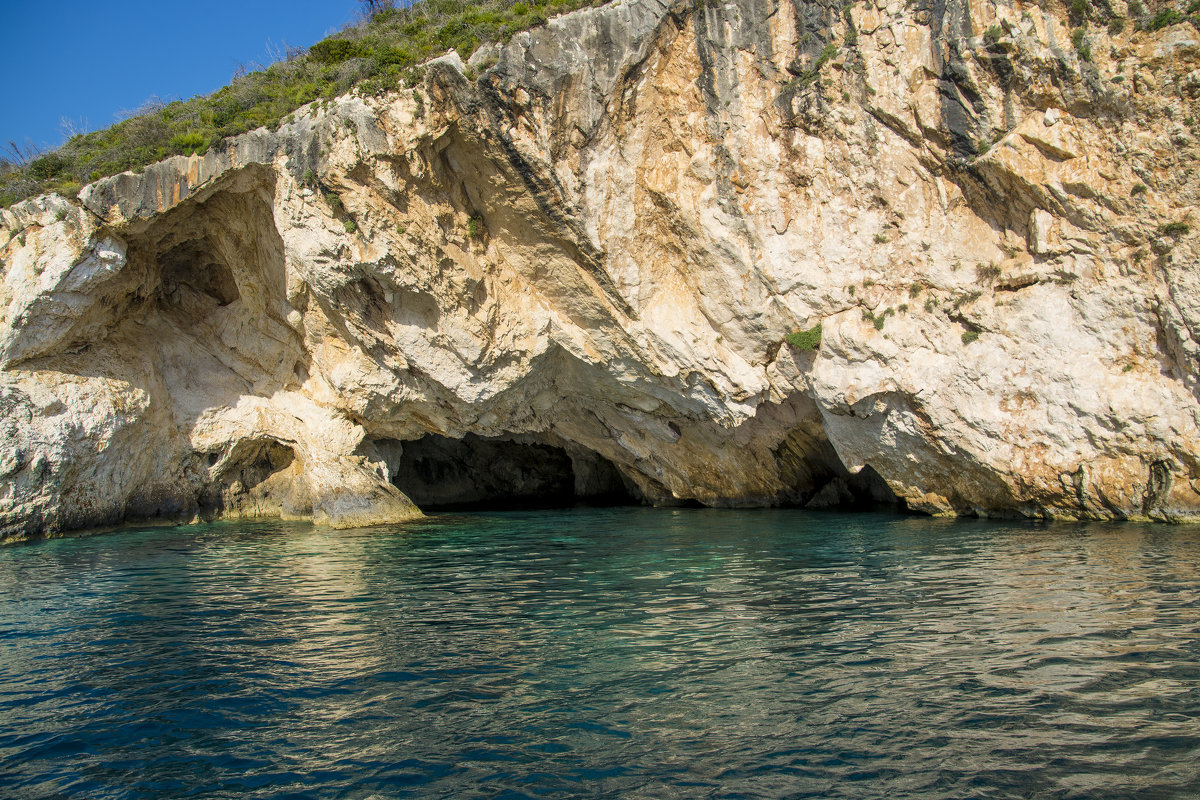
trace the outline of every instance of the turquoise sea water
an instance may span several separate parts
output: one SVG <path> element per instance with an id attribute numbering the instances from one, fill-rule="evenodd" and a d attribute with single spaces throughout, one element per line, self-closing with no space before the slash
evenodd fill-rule
<path id="1" fill-rule="evenodd" d="M 442 516 L 412 526 L 339 532 L 277 522 L 136 530 L 0 549 L 0 798 L 166 798 L 199 797 L 342 798 L 437 797 L 784 798 L 1200 798 L 1200 530 L 1144 525 L 1039 526 L 860 514 L 619 508 Z"/>

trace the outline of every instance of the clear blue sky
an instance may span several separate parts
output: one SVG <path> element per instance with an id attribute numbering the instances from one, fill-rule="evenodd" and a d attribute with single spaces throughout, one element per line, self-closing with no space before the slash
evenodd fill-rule
<path id="1" fill-rule="evenodd" d="M 40 147 L 56 147 L 64 141 L 60 118 L 70 118 L 94 131 L 112 125 L 121 109 L 135 109 L 153 95 L 167 100 L 209 93 L 227 83 L 241 64 L 268 63 L 270 46 L 307 46 L 355 19 L 359 8 L 358 0 L 207 0 L 201 3 L 183 3 L 170 0 L 118 0 L 114 2 L 23 2 L 0 0 L 0 144 L 30 141 Z"/>

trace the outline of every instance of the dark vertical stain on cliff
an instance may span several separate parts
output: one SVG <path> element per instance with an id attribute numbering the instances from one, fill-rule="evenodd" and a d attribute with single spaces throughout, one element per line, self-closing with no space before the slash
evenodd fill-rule
<path id="1" fill-rule="evenodd" d="M 949 145 L 959 159 L 966 160 L 976 155 L 980 131 L 979 115 L 984 107 L 983 99 L 971 78 L 963 53 L 965 41 L 972 33 L 970 10 L 967 0 L 933 0 L 929 6 L 930 18 L 932 59 L 935 71 L 939 74 L 938 88 L 940 99 L 942 127 L 949 139 Z"/>
<path id="2" fill-rule="evenodd" d="M 734 160 L 725 141 L 729 123 L 722 119 L 723 102 L 721 96 L 730 97 L 736 88 L 736 76 L 730 81 L 724 69 L 718 73 L 718 60 L 721 55 L 721 49 L 729 44 L 724 38 L 725 26 L 721 8 L 701 6 L 695 14 L 696 46 L 700 72 L 697 82 L 704 102 L 706 117 L 705 122 L 707 135 L 713 143 L 716 160 L 718 195 L 723 206 L 730 205 L 736 208 L 733 198 L 733 188 L 729 178 L 734 169 Z"/>
<path id="3" fill-rule="evenodd" d="M 828 46 L 836 44 L 834 29 L 841 16 L 841 5 L 833 0 L 810 2 L 795 0 L 792 5 L 794 27 L 796 32 L 795 55 L 786 66 L 791 78 L 781 90 L 775 101 L 775 106 L 789 125 L 811 128 L 814 121 L 820 119 L 824 100 L 819 88 L 819 66 L 822 54 Z"/>
<path id="4" fill-rule="evenodd" d="M 749 43 L 757 49 L 753 43 L 766 40 L 769 54 L 769 24 L 765 19 L 754 23 L 746 22 L 736 7 L 700 5 L 695 12 L 695 43 L 700 72 L 696 82 L 704 100 L 706 132 L 713 143 L 715 182 L 719 207 L 730 219 L 732 226 L 753 252 L 758 252 L 758 244 L 744 216 L 734 183 L 738 170 L 738 159 L 728 143 L 732 118 L 740 113 L 739 78 L 736 55 L 737 43 Z M 746 26 L 763 28 L 747 32 Z"/>

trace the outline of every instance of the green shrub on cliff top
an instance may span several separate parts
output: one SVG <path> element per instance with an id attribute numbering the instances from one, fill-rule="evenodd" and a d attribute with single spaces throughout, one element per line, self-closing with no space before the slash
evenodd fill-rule
<path id="1" fill-rule="evenodd" d="M 170 143 L 171 149 L 182 154 L 186 154 L 190 151 L 196 153 L 203 154 L 207 148 L 207 141 L 203 134 L 194 131 L 174 135 Z"/>
<path id="2" fill-rule="evenodd" d="M 413 67 L 452 48 L 465 58 L 484 41 L 506 41 L 518 32 L 543 23 L 550 16 L 606 0 L 554 0 L 537 2 L 505 0 L 424 0 L 405 8 L 388 8 L 313 45 L 306 51 L 291 52 L 282 60 L 237 78 L 211 95 L 166 103 L 156 99 L 148 102 L 132 116 L 104 130 L 74 136 L 53 153 L 22 152 L 14 146 L 0 161 L 0 207 L 47 191 L 78 189 L 78 185 L 128 170 L 136 170 L 168 156 L 205 152 L 209 147 L 221 147 L 226 139 L 263 126 L 275 129 L 297 108 L 321 98 L 331 99 L 353 89 L 373 95 L 399 88 L 402 79 L 412 86 L 418 78 Z"/>

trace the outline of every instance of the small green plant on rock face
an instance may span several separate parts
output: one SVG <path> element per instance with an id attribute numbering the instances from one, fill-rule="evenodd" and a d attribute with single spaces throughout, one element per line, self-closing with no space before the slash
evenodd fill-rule
<path id="1" fill-rule="evenodd" d="M 909 297 L 914 298 L 918 297 L 921 293 L 923 289 L 923 285 L 919 282 L 913 282 L 909 288 Z"/>
<path id="2" fill-rule="evenodd" d="M 1125 30 L 1126 24 L 1126 20 L 1120 17 L 1116 17 L 1109 22 L 1107 30 L 1110 37 L 1120 35 Z"/>
<path id="3" fill-rule="evenodd" d="M 1150 31 L 1157 31 L 1170 26 L 1186 21 L 1186 17 L 1173 8 L 1166 8 L 1158 13 L 1150 22 L 1145 25 L 1145 30 Z"/>
<path id="4" fill-rule="evenodd" d="M 851 11 L 851 7 L 848 3 L 843 9 L 843 16 L 846 27 L 845 45 L 852 48 L 856 46 L 858 42 L 858 30 L 854 23 Z"/>
<path id="5" fill-rule="evenodd" d="M 470 216 L 468 223 L 468 234 L 471 239 L 479 239 L 483 230 L 482 217 L 477 214 Z"/>
<path id="6" fill-rule="evenodd" d="M 956 310 L 977 300 L 982 296 L 982 292 L 978 291 L 974 291 L 961 295 L 955 299 L 953 306 Z"/>
<path id="7" fill-rule="evenodd" d="M 1005 36 L 1005 29 L 999 24 L 993 24 L 985 31 L 984 36 L 985 41 L 990 45 L 995 45 Z"/>
<path id="8" fill-rule="evenodd" d="M 894 309 L 888 308 L 882 313 L 876 316 L 871 310 L 864 310 L 861 317 L 866 321 L 870 321 L 876 329 L 882 331 L 885 325 L 887 316 L 894 314 Z"/>
<path id="9" fill-rule="evenodd" d="M 331 210 L 336 214 L 342 213 L 344 207 L 341 199 L 338 195 L 331 193 L 325 195 L 325 199 Z"/>
<path id="10" fill-rule="evenodd" d="M 1137 183 L 1131 188 L 1130 193 L 1131 197 L 1147 192 L 1148 189 L 1146 185 L 1142 183 Z"/>
<path id="11" fill-rule="evenodd" d="M 826 63 L 836 56 L 838 49 L 838 45 L 833 42 L 826 44 L 822 51 L 817 57 L 809 68 L 804 70 L 795 78 L 794 83 L 801 86 L 807 86 L 815 83 L 819 84 L 819 79 L 821 71 Z"/>
<path id="12" fill-rule="evenodd" d="M 481 74 L 486 72 L 497 64 L 499 60 L 499 52 L 493 52 L 493 53 L 481 59 L 478 63 L 477 71 Z"/>
<path id="13" fill-rule="evenodd" d="M 1185 235 L 1190 231 L 1190 226 L 1184 222 L 1178 221 L 1165 224 L 1159 227 L 1158 232 L 1160 235 L 1167 236 L 1174 238 Z"/>
<path id="14" fill-rule="evenodd" d="M 304 173 L 301 180 L 302 185 L 311 187 L 316 185 L 317 181 L 316 173 L 312 169 L 308 169 Z"/>
<path id="15" fill-rule="evenodd" d="M 1072 42 L 1075 49 L 1082 60 L 1090 62 L 1092 59 L 1092 53 L 1090 45 L 1087 40 L 1087 30 L 1081 27 L 1073 30 L 1071 36 Z"/>
<path id="16" fill-rule="evenodd" d="M 347 234 L 353 233 L 357 230 L 357 226 L 353 219 L 348 219 L 344 221 L 344 228 Z"/>
<path id="17" fill-rule="evenodd" d="M 968 330 L 962 334 L 961 338 L 964 345 L 968 345 L 977 340 L 980 335 L 978 331 Z"/>
<path id="18" fill-rule="evenodd" d="M 830 42 L 824 47 L 813 68 L 818 71 L 837 54 L 838 46 L 835 42 Z"/>
<path id="19" fill-rule="evenodd" d="M 980 263 L 976 264 L 976 274 L 978 279 L 982 281 L 990 281 L 1000 277 L 1001 273 L 1001 268 L 993 262 L 986 263 L 988 264 Z"/>
<path id="20" fill-rule="evenodd" d="M 822 325 L 819 323 L 808 330 L 798 331 L 789 334 L 785 337 L 785 341 L 792 346 L 803 351 L 810 351 L 818 349 L 821 340 L 822 330 Z"/>
<path id="21" fill-rule="evenodd" d="M 874 237 L 874 242 L 877 244 L 886 244 L 889 240 L 887 235 L 883 233 L 877 233 Z"/>

